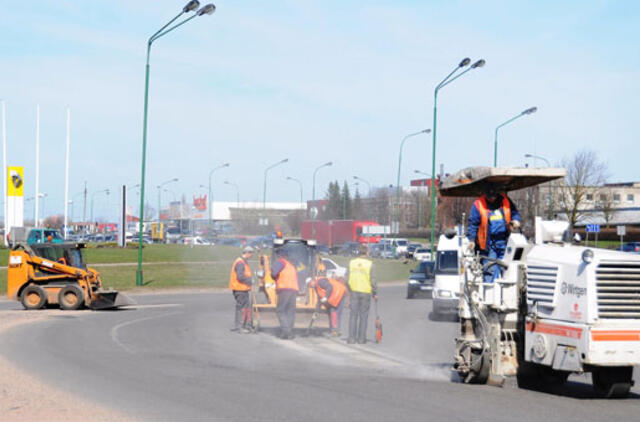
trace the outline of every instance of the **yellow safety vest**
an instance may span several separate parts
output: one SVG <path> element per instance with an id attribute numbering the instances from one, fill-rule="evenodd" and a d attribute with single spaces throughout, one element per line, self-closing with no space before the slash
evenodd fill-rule
<path id="1" fill-rule="evenodd" d="M 349 277 L 348 284 L 352 292 L 372 293 L 371 278 L 371 273 L 372 261 L 361 258 L 357 258 L 350 261 L 349 268 Z"/>

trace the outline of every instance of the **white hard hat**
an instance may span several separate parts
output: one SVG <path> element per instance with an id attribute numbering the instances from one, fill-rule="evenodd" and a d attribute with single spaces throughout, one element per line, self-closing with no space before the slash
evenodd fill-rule
<path id="1" fill-rule="evenodd" d="M 243 253 L 252 253 L 254 252 L 254 248 L 250 246 L 247 246 L 243 248 Z"/>

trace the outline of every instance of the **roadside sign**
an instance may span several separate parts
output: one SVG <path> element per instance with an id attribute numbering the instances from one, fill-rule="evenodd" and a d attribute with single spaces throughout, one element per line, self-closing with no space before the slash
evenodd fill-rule
<path id="1" fill-rule="evenodd" d="M 589 233 L 599 233 L 600 231 L 600 225 L 598 224 L 587 224 L 586 227 L 586 232 Z"/>
<path id="2" fill-rule="evenodd" d="M 617 226 L 617 235 L 620 236 L 625 236 L 626 234 L 626 226 L 624 226 L 620 225 L 622 226 Z"/>
<path id="3" fill-rule="evenodd" d="M 390 226 L 375 226 L 371 225 L 369 226 L 363 226 L 362 229 L 362 233 L 368 235 L 379 235 L 390 234 Z"/>

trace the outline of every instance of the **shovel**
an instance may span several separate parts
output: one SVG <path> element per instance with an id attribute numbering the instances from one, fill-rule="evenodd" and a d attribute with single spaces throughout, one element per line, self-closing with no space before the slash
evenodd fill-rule
<path id="1" fill-rule="evenodd" d="M 378 312 L 378 301 L 377 296 L 375 300 L 374 299 L 375 305 L 375 311 L 376 317 L 375 321 L 376 335 L 376 343 L 381 343 L 382 336 L 383 332 L 382 329 L 382 325 Z"/>

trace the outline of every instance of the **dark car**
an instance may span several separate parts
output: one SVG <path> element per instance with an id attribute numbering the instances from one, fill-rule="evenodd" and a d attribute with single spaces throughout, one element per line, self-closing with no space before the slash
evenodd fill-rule
<path id="1" fill-rule="evenodd" d="M 326 245 L 317 245 L 316 248 L 317 253 L 324 254 L 322 255 L 327 255 L 331 254 L 331 249 Z"/>
<path id="2" fill-rule="evenodd" d="M 640 253 L 640 242 L 627 242 L 618 250 L 620 250 L 625 252 Z"/>
<path id="3" fill-rule="evenodd" d="M 360 244 L 357 242 L 346 242 L 338 249 L 337 254 L 344 256 L 359 256 L 361 252 L 360 248 Z"/>
<path id="4" fill-rule="evenodd" d="M 407 288 L 407 299 L 412 299 L 416 294 L 424 293 L 431 297 L 433 286 L 435 280 L 434 261 L 422 261 L 413 269 L 410 272 Z"/>
<path id="5" fill-rule="evenodd" d="M 413 258 L 413 255 L 416 249 L 420 248 L 423 246 L 419 243 L 410 243 L 408 247 L 407 248 L 407 252 L 406 254 L 407 258 Z"/>

